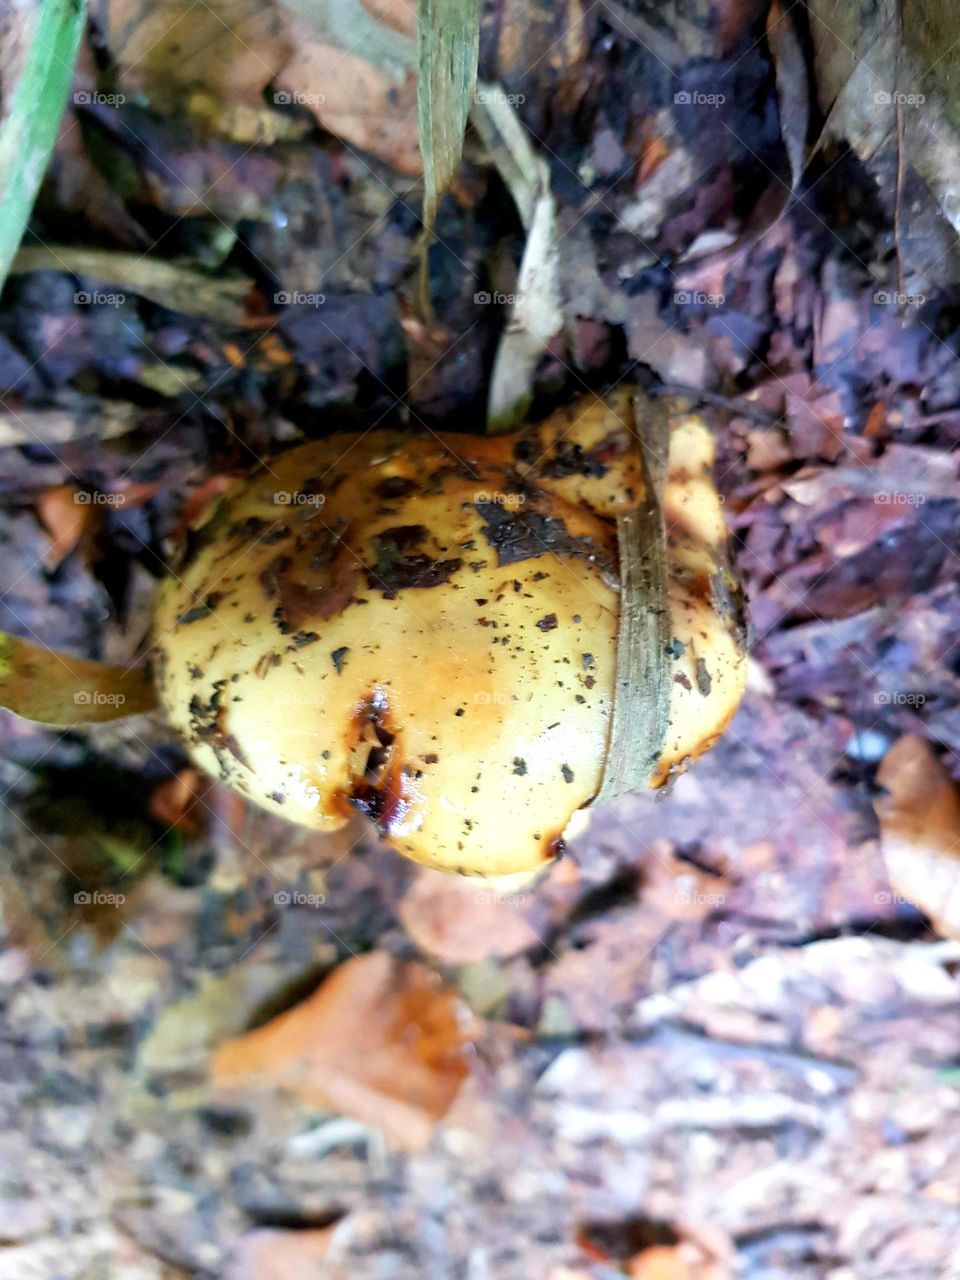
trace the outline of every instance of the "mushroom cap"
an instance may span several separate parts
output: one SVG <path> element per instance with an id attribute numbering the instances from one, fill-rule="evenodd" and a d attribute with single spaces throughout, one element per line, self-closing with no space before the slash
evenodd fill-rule
<path id="1" fill-rule="evenodd" d="M 535 870 L 557 854 L 568 819 L 598 793 L 603 775 L 614 689 L 619 601 L 615 517 L 641 502 L 645 487 L 623 395 L 579 402 L 518 436 L 417 435 L 383 430 L 310 442 L 270 459 L 227 491 L 190 537 L 184 562 L 163 584 L 156 609 L 157 679 L 161 702 L 200 766 L 267 809 L 317 830 L 336 829 L 359 807 L 399 852 L 436 868 L 492 876 Z M 742 689 L 742 655 L 702 580 L 726 536 L 719 505 L 703 464 L 713 460 L 709 434 L 703 427 L 686 444 L 690 465 L 673 485 L 682 516 L 670 604 L 679 636 L 716 661 L 708 697 L 688 646 L 676 664 L 690 676 L 672 687 L 670 744 L 658 780 L 720 730 Z M 716 512 L 699 510 L 712 493 Z"/>

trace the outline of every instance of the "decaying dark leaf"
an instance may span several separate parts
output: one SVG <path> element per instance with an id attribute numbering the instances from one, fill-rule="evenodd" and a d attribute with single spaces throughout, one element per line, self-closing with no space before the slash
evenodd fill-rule
<path id="1" fill-rule="evenodd" d="M 829 136 L 849 143 L 876 181 L 878 198 L 890 209 L 895 226 L 900 270 L 894 293 L 904 295 L 901 306 L 948 280 L 960 278 L 960 256 L 956 251 L 955 233 L 960 229 L 960 211 L 955 180 L 960 167 L 960 94 L 957 89 L 960 40 L 960 11 L 955 5 L 919 0 L 882 0 L 869 4 L 856 0 L 813 0 L 807 7 L 814 50 L 817 93 Z"/>

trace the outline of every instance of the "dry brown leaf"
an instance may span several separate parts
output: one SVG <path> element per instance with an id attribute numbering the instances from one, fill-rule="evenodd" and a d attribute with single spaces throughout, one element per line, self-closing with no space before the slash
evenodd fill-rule
<path id="1" fill-rule="evenodd" d="M 175 536 L 177 540 L 185 536 L 190 525 L 199 519 L 221 494 L 226 491 L 235 480 L 236 476 L 224 473 L 214 473 L 203 484 L 193 490 L 185 502 Z"/>
<path id="2" fill-rule="evenodd" d="M 960 206 L 956 191 L 956 176 L 960 162 L 960 102 L 956 90 L 960 56 L 960 11 L 955 3 L 920 0 L 876 0 L 867 6 L 859 0 L 811 0 L 806 6 L 820 108 L 826 117 L 824 134 L 849 145 L 875 180 L 878 197 L 886 203 L 894 223 L 898 260 L 897 281 L 877 296 L 902 306 L 960 277 L 960 255 L 956 250 L 956 233 L 960 228 Z"/>
<path id="3" fill-rule="evenodd" d="M 318 1229 L 294 1230 L 262 1229 L 250 1232 L 241 1238 L 228 1264 L 224 1280 L 320 1280 L 328 1253 L 334 1227 Z"/>
<path id="4" fill-rule="evenodd" d="M 907 902 L 926 913 L 940 934 L 960 938 L 960 790 L 929 744 L 918 735 L 906 735 L 898 740 L 883 759 L 878 772 L 878 782 L 887 794 L 874 803 L 880 823 L 882 852 L 892 888 Z"/>
<path id="5" fill-rule="evenodd" d="M 89 502 L 77 501 L 79 494 L 72 486 L 66 485 L 52 488 L 38 495 L 34 503 L 38 518 L 51 539 L 50 546 L 44 557 L 47 569 L 54 570 L 69 556 L 92 526 L 96 510 Z"/>
<path id="6" fill-rule="evenodd" d="M 807 73 L 803 49 L 788 8 L 781 0 L 772 0 L 766 23 L 767 40 L 773 57 L 776 76 L 781 132 L 790 167 L 792 189 L 796 190 L 802 178 L 805 162 L 805 145 L 809 119 L 809 106 L 807 88 Z"/>
<path id="7" fill-rule="evenodd" d="M 414 1150 L 426 1145 L 438 1121 L 447 1113 L 468 1073 L 467 1054 L 472 1025 L 460 998 L 423 965 L 399 962 L 383 951 L 346 961 L 305 1001 L 260 1028 L 224 1043 L 212 1058 L 212 1077 L 221 1086 L 256 1085 L 288 1089 L 304 1102 L 346 1114 L 381 1130 L 398 1147 Z"/>
<path id="8" fill-rule="evenodd" d="M 456 877 L 426 868 L 419 868 L 412 884 L 398 905 L 397 912 L 410 937 L 421 950 L 452 964 L 470 964 L 493 956 L 502 957 L 515 955 L 538 943 L 539 937 L 525 914 L 536 904 L 533 892 L 502 892 L 475 879 Z"/>
<path id="9" fill-rule="evenodd" d="M 218 0 L 198 5 L 186 0 L 113 0 L 106 7 L 106 42 L 118 67 L 121 88 L 128 96 L 142 92 L 154 110 L 164 113 L 181 113 L 194 90 L 228 106 L 263 107 L 262 92 L 285 62 L 293 46 L 275 5 L 252 0 Z"/>
<path id="10" fill-rule="evenodd" d="M 201 802 L 213 784 L 194 768 L 184 768 L 173 777 L 157 786 L 152 793 L 149 805 L 150 816 L 188 837 L 198 837 L 204 830 L 207 811 Z"/>
<path id="11" fill-rule="evenodd" d="M 693 1241 L 683 1241 L 675 1245 L 659 1245 L 648 1248 L 628 1261 L 626 1274 L 634 1280 L 729 1280 L 730 1273 L 725 1265 L 708 1257 L 704 1250 Z"/>
<path id="12" fill-rule="evenodd" d="M 394 76 L 360 56 L 319 40 L 304 25 L 294 53 L 278 77 L 279 88 L 308 106 L 323 127 L 349 144 L 373 155 L 403 173 L 415 176 L 423 172 L 418 142 L 416 78 L 412 68 Z"/>
<path id="13" fill-rule="evenodd" d="M 697 922 L 721 910 L 733 885 L 723 875 L 712 875 L 689 863 L 681 863 L 675 858 L 672 848 L 664 841 L 656 841 L 651 847 L 651 856 L 645 864 L 645 876 L 642 893 L 644 905 L 650 907 L 658 916 L 672 920 Z"/>
<path id="14" fill-rule="evenodd" d="M 200 123 L 227 136 L 258 142 L 273 131 L 269 117 L 294 106 L 309 110 L 324 128 L 406 174 L 421 174 L 418 138 L 414 41 L 415 8 L 411 1 L 353 0 L 337 6 L 313 4 L 308 0 L 276 0 L 262 5 L 252 0 L 191 5 L 190 0 L 109 0 L 106 40 L 119 69 L 119 87 L 130 97 L 141 94 L 159 112 L 192 116 Z"/>
<path id="15" fill-rule="evenodd" d="M 413 39 L 416 33 L 416 0 L 362 0 L 363 6 L 377 21 L 406 36 Z"/>

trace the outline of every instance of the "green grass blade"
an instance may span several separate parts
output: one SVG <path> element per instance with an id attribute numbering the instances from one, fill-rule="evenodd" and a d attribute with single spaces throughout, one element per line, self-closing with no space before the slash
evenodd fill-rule
<path id="1" fill-rule="evenodd" d="M 9 94 L 9 107 L 0 123 L 0 288 L 5 280 L 12 260 L 22 239 L 40 184 L 56 140 L 72 79 L 77 52 L 86 21 L 86 0 L 42 0 L 35 32 L 20 75 Z"/>

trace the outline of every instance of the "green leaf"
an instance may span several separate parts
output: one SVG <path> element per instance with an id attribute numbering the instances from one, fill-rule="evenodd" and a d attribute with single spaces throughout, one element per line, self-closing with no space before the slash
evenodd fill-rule
<path id="1" fill-rule="evenodd" d="M 0 288 L 4 281 L 27 224 L 33 204 L 57 137 L 60 120 L 66 105 L 79 43 L 86 21 L 86 0 L 43 0 L 33 37 L 21 72 L 9 95 L 9 104 L 0 127 Z"/>
<path id="2" fill-rule="evenodd" d="M 666 567 L 666 535 L 662 503 L 670 434 L 670 414 L 662 401 L 650 401 L 638 391 L 634 397 L 634 423 L 644 463 L 648 498 L 641 509 L 617 520 L 620 567 L 621 593 L 614 704 L 603 783 L 597 800 L 604 800 L 649 787 L 668 735 L 671 679 L 667 650 L 671 632 L 670 605 Z"/>
<path id="3" fill-rule="evenodd" d="M 145 668 L 130 668 L 71 657 L 46 649 L 0 631 L 0 707 L 31 721 L 66 728 L 88 723 L 101 722 L 152 710 L 156 703 L 155 691 Z"/>
<path id="4" fill-rule="evenodd" d="M 417 20 L 418 106 L 420 146 L 424 166 L 425 196 L 423 222 L 428 229 L 432 227 L 440 197 L 448 184 L 461 157 L 466 123 L 476 84 L 479 43 L 479 0 L 418 0 Z"/>

